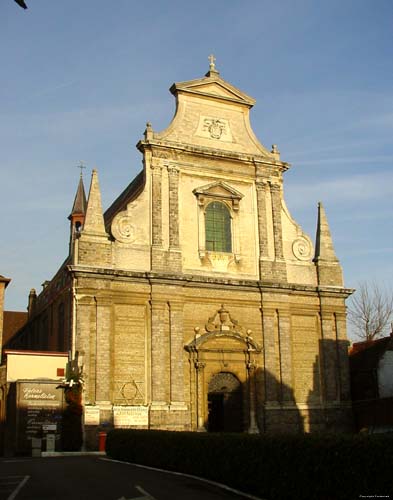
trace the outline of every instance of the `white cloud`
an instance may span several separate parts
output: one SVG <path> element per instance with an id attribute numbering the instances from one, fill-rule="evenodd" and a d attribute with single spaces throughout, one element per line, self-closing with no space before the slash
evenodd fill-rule
<path id="1" fill-rule="evenodd" d="M 377 172 L 379 173 L 360 174 L 356 174 L 349 177 L 337 177 L 333 179 L 321 180 L 317 182 L 307 183 L 307 180 L 303 178 L 301 184 L 293 183 L 289 185 L 286 190 L 286 196 L 290 201 L 291 207 L 301 208 L 313 204 L 316 200 L 327 201 L 336 203 L 347 204 L 351 202 L 359 202 L 369 200 L 393 197 L 393 172 Z"/>

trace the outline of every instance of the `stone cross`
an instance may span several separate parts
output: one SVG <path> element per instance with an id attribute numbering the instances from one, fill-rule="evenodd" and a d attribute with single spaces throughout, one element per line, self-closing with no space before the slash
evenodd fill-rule
<path id="1" fill-rule="evenodd" d="M 208 58 L 210 62 L 210 70 L 215 70 L 215 64 L 216 58 L 211 54 Z"/>

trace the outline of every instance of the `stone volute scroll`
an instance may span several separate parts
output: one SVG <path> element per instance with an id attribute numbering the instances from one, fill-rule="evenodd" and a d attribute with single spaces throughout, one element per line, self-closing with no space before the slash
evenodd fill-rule
<path id="1" fill-rule="evenodd" d="M 146 231 L 144 227 L 140 224 L 141 216 L 144 208 L 142 203 L 136 200 L 128 204 L 127 209 L 118 213 L 114 218 L 111 225 L 111 233 L 116 240 L 122 243 L 139 245 L 148 243 Z"/>
<path id="2" fill-rule="evenodd" d="M 136 234 L 136 230 L 131 218 L 126 211 L 124 211 L 118 214 L 117 214 L 112 223 L 111 231 L 116 240 L 125 243 L 131 243 L 135 242 Z"/>
<path id="3" fill-rule="evenodd" d="M 293 241 L 292 246 L 292 251 L 297 260 L 303 261 L 307 261 L 311 260 L 312 256 L 312 245 L 310 239 L 304 235 L 300 235 Z"/>

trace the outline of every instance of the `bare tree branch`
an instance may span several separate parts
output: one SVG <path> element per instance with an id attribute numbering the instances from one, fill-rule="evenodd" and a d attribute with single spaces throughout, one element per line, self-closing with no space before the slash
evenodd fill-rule
<path id="1" fill-rule="evenodd" d="M 393 292 L 377 285 L 375 282 L 370 284 L 363 281 L 355 293 L 351 298 L 348 308 L 348 318 L 354 328 L 355 334 L 364 340 L 372 340 L 382 336 L 387 332 L 390 323 L 393 319 Z"/>

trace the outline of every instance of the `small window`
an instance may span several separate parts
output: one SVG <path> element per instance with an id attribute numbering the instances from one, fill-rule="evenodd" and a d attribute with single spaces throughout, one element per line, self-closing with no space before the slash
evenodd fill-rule
<path id="1" fill-rule="evenodd" d="M 206 246 L 206 251 L 225 252 L 232 252 L 231 222 L 231 218 L 229 210 L 225 204 L 220 202 L 212 202 L 207 206 L 205 214 L 205 224 Z"/>

